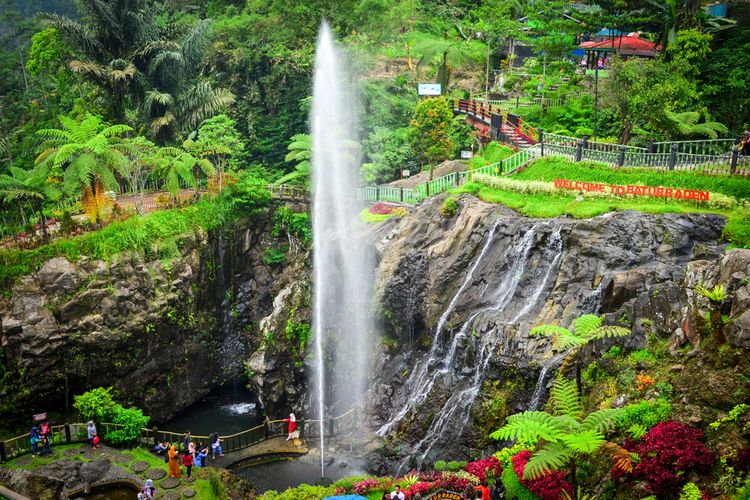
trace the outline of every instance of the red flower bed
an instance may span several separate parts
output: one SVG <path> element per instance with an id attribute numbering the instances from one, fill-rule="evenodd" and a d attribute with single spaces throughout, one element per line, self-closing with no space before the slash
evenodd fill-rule
<path id="1" fill-rule="evenodd" d="M 524 470 L 531 457 L 531 452 L 527 450 L 520 452 L 511 458 L 514 470 L 520 482 L 534 494 L 543 500 L 558 500 L 563 491 L 566 491 L 572 499 L 573 495 L 572 486 L 566 481 L 564 473 L 560 471 L 553 471 L 543 475 L 537 479 L 529 480 L 523 480 L 523 474 Z"/>
<path id="2" fill-rule="evenodd" d="M 405 498 L 408 499 L 413 498 L 418 492 L 424 498 L 433 488 L 432 483 L 426 482 L 418 482 L 408 487 L 408 488 L 405 492 Z"/>
<path id="3" fill-rule="evenodd" d="M 366 479 L 359 482 L 355 482 L 353 488 L 354 492 L 360 495 L 365 495 L 371 491 L 375 489 L 379 488 L 380 484 L 379 479 Z"/>
<path id="4" fill-rule="evenodd" d="M 482 482 L 486 482 L 486 472 L 489 471 L 494 473 L 494 477 L 499 478 L 502 473 L 502 467 L 498 459 L 492 455 L 481 460 L 468 463 L 464 470 L 478 477 Z"/>
<path id="5" fill-rule="evenodd" d="M 370 207 L 369 212 L 376 215 L 386 215 L 391 214 L 396 207 L 392 205 L 388 205 L 383 203 L 377 203 Z"/>
<path id="6" fill-rule="evenodd" d="M 436 490 L 443 489 L 450 491 L 459 492 L 463 492 L 470 485 L 469 480 L 450 475 L 449 475 L 447 476 L 442 476 L 432 485 Z"/>
<path id="7" fill-rule="evenodd" d="M 706 472 L 714 462 L 714 454 L 702 443 L 703 431 L 681 423 L 668 421 L 657 424 L 645 435 L 641 442 L 637 443 L 626 441 L 624 447 L 630 451 L 635 451 L 640 457 L 640 461 L 633 470 L 633 477 L 646 480 L 652 492 L 658 496 L 665 495 L 678 490 L 688 481 L 688 471 Z"/>

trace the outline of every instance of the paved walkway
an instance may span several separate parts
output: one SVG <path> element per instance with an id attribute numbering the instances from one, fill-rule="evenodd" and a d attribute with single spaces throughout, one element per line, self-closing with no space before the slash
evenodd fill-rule
<path id="1" fill-rule="evenodd" d="M 234 452 L 225 453 L 223 457 L 218 457 L 214 460 L 209 456 L 207 462 L 208 466 L 223 468 L 228 468 L 242 461 L 249 459 L 275 455 L 281 455 L 285 456 L 294 455 L 303 455 L 308 453 L 308 449 L 305 442 L 300 440 L 288 441 L 283 437 L 275 437 Z"/>

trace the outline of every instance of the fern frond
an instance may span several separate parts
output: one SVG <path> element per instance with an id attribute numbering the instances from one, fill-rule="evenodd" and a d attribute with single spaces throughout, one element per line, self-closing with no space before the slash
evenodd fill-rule
<path id="1" fill-rule="evenodd" d="M 586 314 L 577 318 L 574 323 L 574 330 L 577 336 L 581 337 L 585 337 L 590 332 L 598 328 L 602 324 L 603 318 L 592 314 Z"/>
<path id="2" fill-rule="evenodd" d="M 563 335 L 572 335 L 572 332 L 566 328 L 556 325 L 543 324 L 535 327 L 531 329 L 529 333 L 532 335 L 550 336 Z"/>
<path id="3" fill-rule="evenodd" d="M 546 443 L 542 448 L 536 451 L 532 456 L 526 466 L 523 473 L 523 479 L 527 480 L 536 479 L 549 472 L 562 469 L 567 465 L 570 459 L 575 454 L 561 443 Z"/>
<path id="4" fill-rule="evenodd" d="M 621 409 L 610 408 L 608 409 L 602 409 L 589 414 L 582 422 L 582 427 L 587 430 L 591 430 L 602 433 L 609 431 L 616 427 L 618 418 L 623 412 Z"/>
<path id="5" fill-rule="evenodd" d="M 570 449 L 577 453 L 589 454 L 595 452 L 605 442 L 605 438 L 601 433 L 591 430 L 586 430 L 575 433 L 562 435 L 560 440 Z"/>
<path id="6" fill-rule="evenodd" d="M 581 418 L 584 412 L 584 408 L 578 392 L 576 383 L 564 377 L 558 377 L 555 381 L 550 393 L 550 400 L 553 406 L 555 414 L 571 417 L 577 420 Z"/>
<path id="7" fill-rule="evenodd" d="M 545 412 L 533 411 L 525 411 L 508 417 L 506 425 L 491 434 L 490 437 L 498 440 L 534 438 L 541 438 L 550 442 L 556 442 L 562 434 L 563 430 L 560 424 L 555 417 Z"/>
<path id="8" fill-rule="evenodd" d="M 603 451 L 611 457 L 614 467 L 625 473 L 631 473 L 634 468 L 634 462 L 632 454 L 620 446 L 612 442 L 605 442 L 602 446 Z"/>
<path id="9" fill-rule="evenodd" d="M 630 329 L 618 326 L 610 325 L 602 326 L 588 333 L 585 338 L 587 342 L 592 340 L 596 340 L 603 339 L 609 337 L 621 337 L 629 335 L 632 331 Z"/>

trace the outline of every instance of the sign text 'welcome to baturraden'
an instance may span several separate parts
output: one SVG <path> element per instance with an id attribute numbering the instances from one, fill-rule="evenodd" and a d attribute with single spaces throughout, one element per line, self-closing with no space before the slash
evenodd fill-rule
<path id="1" fill-rule="evenodd" d="M 631 195 L 670 198 L 687 200 L 704 201 L 709 201 L 709 191 L 659 187 L 636 185 L 618 185 L 557 179 L 553 183 L 556 188 L 580 191 L 585 191 L 607 193 L 614 195 Z"/>

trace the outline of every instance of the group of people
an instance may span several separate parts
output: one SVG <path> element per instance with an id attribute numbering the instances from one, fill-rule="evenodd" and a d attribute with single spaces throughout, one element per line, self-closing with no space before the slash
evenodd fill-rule
<path id="1" fill-rule="evenodd" d="M 176 446 L 168 441 L 163 441 L 158 443 L 153 447 L 153 451 L 158 455 L 164 455 L 166 461 L 169 465 L 169 477 L 180 478 L 181 465 L 186 468 L 186 475 L 188 481 L 192 480 L 192 469 L 194 466 L 200 468 L 206 466 L 210 448 L 212 459 L 216 459 L 217 454 L 223 458 L 222 441 L 217 433 L 210 434 L 210 444 L 205 446 L 202 442 L 195 443 L 192 439 L 190 431 L 187 431 L 183 440 L 181 456 Z"/>
<path id="2" fill-rule="evenodd" d="M 92 450 L 96 450 L 100 440 L 96 427 L 93 421 L 90 420 L 87 424 L 87 434 L 89 445 L 91 446 Z"/>
<path id="3" fill-rule="evenodd" d="M 33 425 L 30 432 L 30 442 L 32 449 L 32 458 L 37 454 L 39 446 L 41 445 L 41 450 L 38 455 L 42 456 L 52 454 L 51 445 L 51 429 L 48 421 L 43 421 L 39 427 Z"/>
<path id="4" fill-rule="evenodd" d="M 503 498 L 503 487 L 501 481 L 495 481 L 491 489 L 484 482 L 477 486 L 468 486 L 461 496 L 461 500 L 498 500 Z M 392 493 L 384 492 L 381 500 L 405 500 L 405 492 L 397 485 Z M 416 493 L 412 498 L 415 500 L 422 500 L 421 493 Z"/>
<path id="5" fill-rule="evenodd" d="M 137 496 L 138 500 L 152 500 L 156 498 L 156 488 L 154 485 L 153 480 L 147 479 L 144 485 L 140 491 Z"/>

